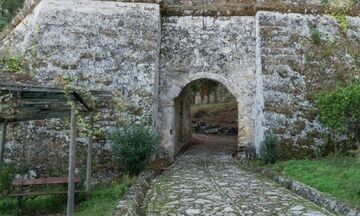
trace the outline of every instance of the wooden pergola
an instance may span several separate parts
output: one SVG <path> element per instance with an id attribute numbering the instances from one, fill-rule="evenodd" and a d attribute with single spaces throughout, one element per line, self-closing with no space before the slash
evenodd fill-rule
<path id="1" fill-rule="evenodd" d="M 90 186 L 91 180 L 92 147 L 93 143 L 92 139 L 93 133 L 93 115 L 92 113 L 98 109 L 105 107 L 104 103 L 96 102 L 94 108 L 87 103 L 87 98 L 83 97 L 83 95 L 75 90 L 70 89 L 66 90 L 58 88 L 13 84 L 6 84 L 0 83 L 0 105 L 5 105 L 6 103 L 4 97 L 11 97 L 11 112 L 6 112 L 0 113 L 0 124 L 1 128 L 0 147 L 0 169 L 3 164 L 7 124 L 13 122 L 18 122 L 36 120 L 41 120 L 55 118 L 71 117 L 70 128 L 70 141 L 69 154 L 68 177 L 68 184 L 67 215 L 70 216 L 74 215 L 75 169 L 76 135 L 76 114 L 81 113 L 89 115 L 90 119 L 91 133 L 88 140 L 86 178 L 85 185 L 87 195 L 90 195 L 91 190 Z M 106 101 L 112 95 L 108 92 L 104 91 L 89 91 L 91 95 L 104 101 Z"/>

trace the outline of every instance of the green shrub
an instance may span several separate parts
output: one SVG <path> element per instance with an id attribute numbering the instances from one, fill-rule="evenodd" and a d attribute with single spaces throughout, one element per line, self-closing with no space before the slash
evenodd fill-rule
<path id="1" fill-rule="evenodd" d="M 316 102 L 319 113 L 320 122 L 326 126 L 332 129 L 339 134 L 347 133 L 349 135 L 353 135 L 357 142 L 360 143 L 360 81 L 357 82 L 346 87 L 339 88 L 339 89 L 333 92 L 328 92 L 320 94 L 316 97 Z"/>
<path id="2" fill-rule="evenodd" d="M 0 195 L 3 194 L 7 194 L 9 191 L 11 187 L 11 182 L 12 182 L 15 170 L 14 169 L 11 165 L 7 164 L 3 164 L 0 168 Z"/>
<path id="3" fill-rule="evenodd" d="M 268 134 L 264 137 L 266 138 L 261 142 L 260 146 L 259 155 L 259 160 L 264 163 L 266 164 L 270 163 L 273 164 L 277 161 L 278 157 L 277 146 L 277 139 L 275 136 Z"/>
<path id="4" fill-rule="evenodd" d="M 311 33 L 310 37 L 314 44 L 318 45 L 322 42 L 321 41 L 322 34 L 319 29 L 315 28 L 312 28 L 310 31 Z"/>
<path id="5" fill-rule="evenodd" d="M 114 151 L 116 158 L 124 165 L 126 170 L 131 174 L 137 174 L 145 168 L 149 163 L 151 159 L 155 153 L 155 148 L 156 144 L 160 141 L 160 135 L 154 132 L 149 128 L 145 126 L 139 125 L 135 125 L 119 129 L 112 134 L 112 147 Z"/>
<path id="6" fill-rule="evenodd" d="M 25 61 L 22 57 L 14 55 L 10 53 L 1 53 L 0 58 L 0 72 L 2 73 L 6 73 L 23 74 L 25 69 Z"/>

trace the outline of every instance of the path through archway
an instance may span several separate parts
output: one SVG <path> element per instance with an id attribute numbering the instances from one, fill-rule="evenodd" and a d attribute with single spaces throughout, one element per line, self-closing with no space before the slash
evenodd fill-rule
<path id="1" fill-rule="evenodd" d="M 236 99 L 226 87 L 219 82 L 209 79 L 197 79 L 187 84 L 180 93 L 174 100 L 175 110 L 174 114 L 175 152 L 178 152 L 191 144 L 204 145 L 211 139 L 215 139 L 224 140 L 218 145 L 228 145 L 223 147 L 230 153 L 237 150 L 238 142 L 238 104 Z"/>

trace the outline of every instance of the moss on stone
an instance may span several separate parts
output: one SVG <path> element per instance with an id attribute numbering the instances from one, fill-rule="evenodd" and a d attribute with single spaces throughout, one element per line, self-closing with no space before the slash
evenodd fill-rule
<path id="1" fill-rule="evenodd" d="M 266 106 L 265 107 L 264 110 L 270 112 L 272 112 L 285 115 L 289 117 L 291 117 L 293 115 L 294 111 L 293 107 L 289 106 L 279 106 L 275 104 L 273 104 L 268 103 L 264 105 Z"/>
<path id="2" fill-rule="evenodd" d="M 273 130 L 272 128 L 273 134 L 282 134 L 286 133 L 287 129 L 285 128 L 274 128 Z"/>
<path id="3" fill-rule="evenodd" d="M 295 158 L 296 155 L 294 155 L 294 141 L 290 138 L 286 139 L 280 139 L 278 142 L 277 148 L 279 155 L 279 159 L 282 160 L 286 160 L 290 159 Z"/>
<path id="4" fill-rule="evenodd" d="M 306 126 L 306 122 L 302 120 L 298 120 L 294 122 L 291 129 L 291 135 L 295 136 L 296 135 L 302 132 Z"/>
<path id="5" fill-rule="evenodd" d="M 300 108 L 299 109 L 300 113 L 301 111 L 301 115 L 299 117 L 306 119 L 310 122 L 311 122 L 315 121 L 318 115 L 318 110 L 316 108 L 312 107 L 302 107 Z"/>

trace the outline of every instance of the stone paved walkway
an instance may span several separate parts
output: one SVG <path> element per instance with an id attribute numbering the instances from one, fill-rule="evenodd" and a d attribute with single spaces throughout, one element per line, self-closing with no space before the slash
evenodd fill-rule
<path id="1" fill-rule="evenodd" d="M 210 215 L 208 216 L 224 215 L 228 216 L 235 215 L 306 215 L 310 216 L 327 215 L 333 215 L 325 210 L 268 180 L 262 178 L 250 172 L 241 169 L 238 164 L 231 156 L 232 147 L 230 138 L 210 136 L 198 135 L 196 136 L 207 139 L 206 144 L 194 145 L 171 166 L 170 169 L 155 179 L 153 181 L 145 199 L 145 209 L 146 215 Z"/>

